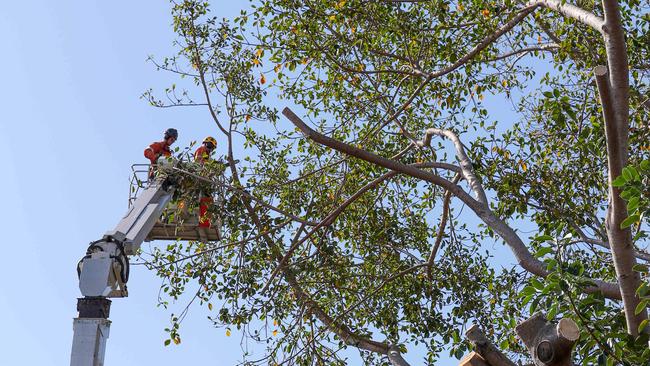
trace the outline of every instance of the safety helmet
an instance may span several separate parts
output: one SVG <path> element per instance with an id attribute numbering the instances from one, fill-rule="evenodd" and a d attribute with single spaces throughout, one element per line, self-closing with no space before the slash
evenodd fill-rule
<path id="1" fill-rule="evenodd" d="M 217 146 L 217 142 L 216 139 L 210 136 L 207 136 L 203 141 L 203 143 L 210 143 L 216 147 Z"/>
<path id="2" fill-rule="evenodd" d="M 164 133 L 164 138 L 165 140 L 171 137 L 175 138 L 176 140 L 178 137 L 178 131 L 174 128 L 168 128 Z"/>

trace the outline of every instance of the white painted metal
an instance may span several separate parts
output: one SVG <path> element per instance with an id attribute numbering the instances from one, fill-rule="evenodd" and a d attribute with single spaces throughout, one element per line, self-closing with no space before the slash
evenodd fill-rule
<path id="1" fill-rule="evenodd" d="M 102 240 L 94 243 L 90 248 L 90 253 L 82 260 L 79 286 L 82 294 L 86 297 L 126 297 L 128 292 L 120 274 L 128 264 L 127 256 L 135 253 L 153 227 L 171 198 L 173 190 L 167 191 L 162 188 L 161 182 L 155 182 L 145 189 L 143 193 L 138 197 L 114 230 L 107 233 Z M 73 326 L 74 335 L 71 356 L 71 366 L 103 366 L 106 344 L 111 322 L 104 318 L 75 318 Z"/>
<path id="2" fill-rule="evenodd" d="M 136 253 L 142 243 L 153 228 L 173 196 L 173 188 L 168 190 L 164 189 L 161 181 L 155 181 L 145 188 L 143 192 L 136 197 L 129 196 L 130 208 L 113 231 L 107 232 L 102 239 L 92 244 L 80 265 L 80 278 L 79 287 L 85 299 L 92 298 L 126 297 L 128 294 L 126 286 L 127 275 L 121 273 L 128 269 L 128 256 Z M 73 327 L 74 333 L 70 366 L 103 366 L 106 345 L 111 322 L 107 319 L 111 301 L 99 314 L 105 314 L 105 318 L 97 318 L 79 317 L 74 319 Z M 201 232 L 205 228 L 198 228 L 202 240 L 209 239 L 205 232 Z M 84 312 L 85 316 L 98 316 L 94 313 Z M 215 233 L 216 239 L 220 238 L 218 226 Z"/>
<path id="3" fill-rule="evenodd" d="M 108 296 L 117 286 L 117 282 L 112 274 L 113 260 L 108 252 L 97 252 L 91 254 L 91 257 L 83 259 L 82 269 L 79 281 L 79 285 L 82 295 L 90 297 Z"/>
<path id="4" fill-rule="evenodd" d="M 100 318 L 75 318 L 73 325 L 74 334 L 71 355 L 70 366 L 103 366 L 106 344 L 109 335 L 111 320 Z"/>

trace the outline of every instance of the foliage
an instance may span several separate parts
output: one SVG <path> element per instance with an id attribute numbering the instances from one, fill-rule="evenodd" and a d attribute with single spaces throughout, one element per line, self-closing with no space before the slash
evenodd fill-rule
<path id="1" fill-rule="evenodd" d="M 154 64 L 186 80 L 188 90 L 176 93 L 176 84 L 166 91 L 168 103 L 149 90 L 143 97 L 156 107 L 204 105 L 226 141 L 230 190 L 221 210 L 227 212 L 222 243 L 172 243 L 144 257 L 164 280 L 162 304 L 185 293 L 208 307 L 214 325 L 226 328 L 226 335 L 240 328 L 249 341 L 266 346 L 263 359 L 245 353 L 245 359 L 261 363 L 344 364 L 347 354 L 340 349 L 355 345 L 366 364 L 387 364 L 387 346 L 396 346 L 407 358 L 414 353 L 433 365 L 444 351 L 459 358 L 469 349 L 462 332 L 473 321 L 489 332 L 488 337 L 517 360 L 528 357 L 513 334 L 514 325 L 538 309 L 547 312 L 549 318 L 572 317 L 582 326 L 575 359 L 583 363 L 624 361 L 634 364 L 648 357 L 641 345 L 647 338 L 628 338 L 619 302 L 588 291 L 594 280 L 615 281 L 603 219 L 608 204 L 607 161 L 602 112 L 592 80 L 592 68 L 606 60 L 599 32 L 543 8 L 527 16 L 519 2 L 459 1 L 401 2 L 262 0 L 230 22 L 211 17 L 208 3 L 187 0 L 172 4 L 178 54 Z M 428 127 L 447 129 L 460 136 L 488 197 L 495 217 L 512 227 L 550 273 L 544 279 L 502 261 L 502 237 L 489 225 L 466 213 L 470 210 L 453 197 L 448 208 L 444 204 L 446 189 L 409 176 L 391 173 L 375 165 L 326 148 L 298 134 L 293 127 L 279 120 L 271 96 L 299 106 L 315 128 L 331 137 L 405 164 L 456 163 L 454 150 L 442 140 L 434 138 L 430 146 L 416 143 Z M 643 12 L 649 4 L 631 0 L 621 3 L 631 69 L 630 162 L 648 159 L 648 111 L 643 105 L 648 89 L 647 57 L 650 20 Z M 638 222 L 648 205 L 640 167 L 623 172 L 631 221 Z M 170 340 L 180 340 L 179 325 L 189 308 L 171 317 Z M 451 182 L 458 172 L 439 166 L 428 170 Z M 520 15 L 523 19 L 491 42 L 484 41 Z M 494 107 L 494 100 L 513 104 L 511 116 Z M 582 4 L 602 16 L 601 4 Z M 190 185 L 181 190 L 189 195 L 201 188 Z M 238 154 L 244 155 L 244 165 L 233 164 Z M 636 235 L 638 251 L 646 237 Z"/>

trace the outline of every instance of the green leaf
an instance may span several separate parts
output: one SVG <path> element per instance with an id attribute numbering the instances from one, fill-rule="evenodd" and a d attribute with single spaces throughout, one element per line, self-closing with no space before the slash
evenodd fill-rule
<path id="1" fill-rule="evenodd" d="M 648 266 L 643 264 L 636 264 L 633 266 L 633 270 L 639 272 L 644 273 L 648 273 Z"/>
<path id="2" fill-rule="evenodd" d="M 530 279 L 531 284 L 536 290 L 541 291 L 543 290 L 545 286 L 538 280 L 534 277 Z"/>
<path id="3" fill-rule="evenodd" d="M 620 228 L 623 229 L 630 227 L 633 224 L 639 221 L 640 217 L 639 214 L 633 214 L 625 219 L 620 225 Z"/>
<path id="4" fill-rule="evenodd" d="M 638 197 L 633 197 L 628 201 L 627 205 L 627 209 L 628 213 L 630 213 L 637 209 L 640 205 L 640 197 L 636 196 Z"/>
<path id="5" fill-rule="evenodd" d="M 630 173 L 634 181 L 640 181 L 640 175 L 636 168 L 633 166 L 630 166 L 626 167 Z"/>
<path id="6" fill-rule="evenodd" d="M 535 240 L 540 242 L 551 241 L 554 239 L 552 236 L 548 235 L 543 235 L 535 237 Z"/>
<path id="7" fill-rule="evenodd" d="M 521 296 L 527 296 L 535 293 L 535 288 L 532 286 L 526 286 L 520 293 Z"/>
<path id="8" fill-rule="evenodd" d="M 166 339 L 164 342 L 164 346 L 169 346 L 171 342 L 171 339 Z"/>
<path id="9" fill-rule="evenodd" d="M 644 311 L 646 309 L 648 302 L 647 298 L 643 300 L 641 300 L 635 309 L 635 315 L 637 315 Z"/>
<path id="10" fill-rule="evenodd" d="M 554 319 L 559 311 L 559 308 L 557 302 L 554 302 L 550 310 L 547 315 L 547 319 L 550 320 Z"/>
<path id="11" fill-rule="evenodd" d="M 631 182 L 633 179 L 633 175 L 629 167 L 625 167 L 622 172 L 622 175 L 627 182 Z"/>
<path id="12" fill-rule="evenodd" d="M 553 251 L 553 249 L 549 247 L 542 247 L 535 253 L 535 257 L 540 258 L 547 254 L 552 253 Z"/>
<path id="13" fill-rule="evenodd" d="M 534 298 L 535 294 L 531 294 L 527 296 L 522 300 L 522 306 L 525 306 L 527 304 Z"/>
<path id="14" fill-rule="evenodd" d="M 648 324 L 649 320 L 647 319 L 645 319 L 639 324 L 638 329 L 638 333 L 642 333 Z"/>
<path id="15" fill-rule="evenodd" d="M 640 163 L 640 168 L 645 171 L 650 171 L 650 160 L 645 160 Z"/>
<path id="16" fill-rule="evenodd" d="M 623 187 L 627 182 L 623 176 L 622 175 L 618 177 L 612 182 L 612 186 L 617 187 Z"/>
<path id="17" fill-rule="evenodd" d="M 557 267 L 557 261 L 553 258 L 547 258 L 548 259 L 545 259 L 547 271 L 554 271 Z"/>

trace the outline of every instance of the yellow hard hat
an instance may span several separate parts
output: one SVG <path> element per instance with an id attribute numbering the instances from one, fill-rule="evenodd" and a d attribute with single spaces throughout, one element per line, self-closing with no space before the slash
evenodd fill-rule
<path id="1" fill-rule="evenodd" d="M 207 143 L 207 142 L 211 143 L 216 147 L 217 145 L 217 143 L 216 139 L 210 136 L 207 136 L 203 141 L 203 143 Z"/>

